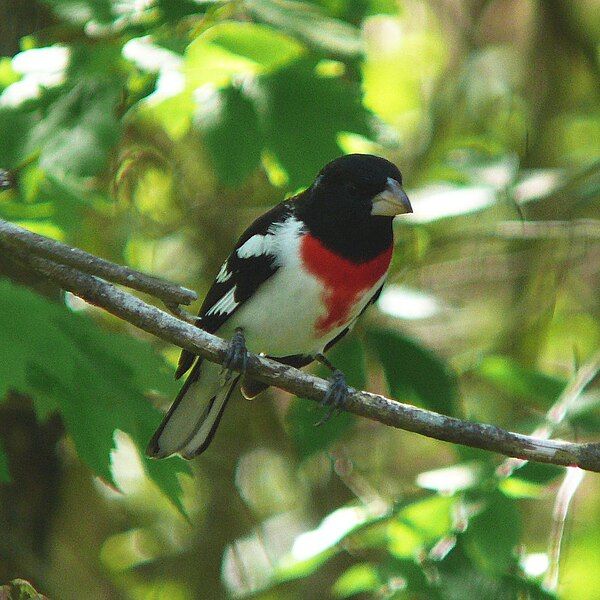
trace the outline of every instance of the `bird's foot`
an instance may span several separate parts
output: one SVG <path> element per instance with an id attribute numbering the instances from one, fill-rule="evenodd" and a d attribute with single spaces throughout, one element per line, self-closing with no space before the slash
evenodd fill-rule
<path id="1" fill-rule="evenodd" d="M 237 373 L 244 373 L 248 365 L 249 356 L 242 328 L 237 328 L 233 336 L 230 340 L 223 366 L 222 375 L 226 380 Z"/>
<path id="2" fill-rule="evenodd" d="M 333 416 L 338 413 L 344 408 L 346 400 L 350 392 L 350 389 L 347 383 L 343 372 L 333 366 L 326 357 L 321 354 L 316 356 L 316 360 L 327 367 L 332 371 L 332 375 L 329 381 L 329 387 L 323 399 L 320 403 L 322 408 L 327 408 L 325 415 L 319 421 L 315 423 L 315 426 L 319 426 L 327 422 Z"/>

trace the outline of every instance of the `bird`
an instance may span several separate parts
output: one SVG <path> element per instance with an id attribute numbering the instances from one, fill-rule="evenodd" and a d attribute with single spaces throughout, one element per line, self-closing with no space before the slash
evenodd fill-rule
<path id="1" fill-rule="evenodd" d="M 413 212 L 410 201 L 402 186 L 402 175 L 396 165 L 384 158 L 368 154 L 346 154 L 326 164 L 307 189 L 278 204 L 258 218 L 247 228 L 218 272 L 200 308 L 196 325 L 229 341 L 226 358 L 222 366 L 203 359 L 186 350 L 182 351 L 175 376 L 179 378 L 189 373 L 177 397 L 150 441 L 146 453 L 149 457 L 163 458 L 176 454 L 189 460 L 206 450 L 214 436 L 226 406 L 237 388 L 248 400 L 266 389 L 267 385 L 244 375 L 249 352 L 264 355 L 299 369 L 317 360 L 332 371 L 324 403 L 330 407 L 330 414 L 342 406 L 348 391 L 344 375 L 326 358 L 325 353 L 349 332 L 362 314 L 379 296 L 387 276 L 393 250 L 392 222 L 395 216 Z"/>

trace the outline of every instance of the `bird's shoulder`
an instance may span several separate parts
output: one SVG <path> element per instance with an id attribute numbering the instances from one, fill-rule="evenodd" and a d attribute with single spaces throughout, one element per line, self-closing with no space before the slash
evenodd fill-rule
<path id="1" fill-rule="evenodd" d="M 280 203 L 256 219 L 241 235 L 230 254 L 223 263 L 220 270 L 215 279 L 215 284 L 229 283 L 229 287 L 236 287 L 236 298 L 240 301 L 247 299 L 247 295 L 268 277 L 276 271 L 278 267 L 276 259 L 278 245 L 275 241 L 276 233 L 281 231 L 294 219 L 296 206 L 292 198 Z M 206 309 L 210 309 L 210 301 L 207 294 Z"/>
<path id="2" fill-rule="evenodd" d="M 295 197 L 278 204 L 255 220 L 241 235 L 230 254 L 223 263 L 213 283 L 206 296 L 199 313 L 201 327 L 212 332 L 216 331 L 258 288 L 263 283 L 277 271 L 280 265 L 277 254 L 279 244 L 275 241 L 277 234 L 294 221 L 296 208 Z"/>
<path id="3" fill-rule="evenodd" d="M 252 238 L 257 235 L 265 236 L 272 232 L 273 228 L 284 223 L 289 219 L 296 215 L 298 203 L 298 197 L 292 197 L 277 204 L 254 220 L 241 235 L 228 259 L 236 255 L 238 250 L 248 242 Z"/>

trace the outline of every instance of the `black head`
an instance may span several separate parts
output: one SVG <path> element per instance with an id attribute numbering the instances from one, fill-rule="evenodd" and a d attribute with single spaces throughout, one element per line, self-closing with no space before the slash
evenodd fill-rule
<path id="1" fill-rule="evenodd" d="M 401 187 L 402 177 L 398 168 L 386 159 L 372 155 L 362 154 L 349 154 L 333 160 L 322 169 L 311 188 L 310 193 L 319 209 L 327 213 L 334 211 L 340 219 L 345 215 L 349 218 L 367 219 L 384 217 L 392 218 L 398 214 L 412 212 L 409 201 Z"/>
<path id="2" fill-rule="evenodd" d="M 364 250 L 359 247 L 366 244 L 373 247 L 391 243 L 392 234 L 391 223 L 395 215 L 412 212 L 409 200 L 402 188 L 402 177 L 398 168 L 386 159 L 368 154 L 349 154 L 336 159 L 327 164 L 321 171 L 310 188 L 303 194 L 304 200 L 301 215 L 312 233 L 334 246 L 346 255 L 353 253 L 355 247 L 357 256 L 364 255 Z"/>

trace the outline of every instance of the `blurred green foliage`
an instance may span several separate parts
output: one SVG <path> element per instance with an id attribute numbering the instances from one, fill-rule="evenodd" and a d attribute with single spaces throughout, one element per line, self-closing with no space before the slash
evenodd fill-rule
<path id="1" fill-rule="evenodd" d="M 311 0 L 40 0 L 24 4 L 0 1 L 0 169 L 7 169 L 17 185 L 0 193 L 0 216 L 107 258 L 205 291 L 237 236 L 264 209 L 309 183 L 324 163 L 345 151 L 384 154 L 401 168 L 416 214 L 398 224 L 392 276 L 384 294 L 350 338 L 332 352 L 332 360 L 345 371 L 351 384 L 441 412 L 529 433 L 543 426 L 564 438 L 597 440 L 600 433 L 600 396 L 597 379 L 567 404 L 562 394 L 580 366 L 597 357 L 600 339 L 600 25 L 594 0 Z M 594 600 L 600 596 L 600 483 L 593 474 L 573 485 L 564 468 L 507 462 L 502 457 L 421 438 L 343 414 L 316 428 L 321 409 L 272 389 L 270 398 L 232 404 L 211 450 L 189 466 L 180 460 L 147 461 L 142 450 L 178 387 L 171 376 L 178 352 L 50 286 L 4 253 L 0 259 L 0 417 L 0 582 L 24 577 L 50 599 L 253 598 L 543 599 Z"/>
<path id="2" fill-rule="evenodd" d="M 61 414 L 67 430 L 72 438 L 79 457 L 96 473 L 115 486 L 111 470 L 111 451 L 114 445 L 113 434 L 118 429 L 129 435 L 142 449 L 152 434 L 159 419 L 158 411 L 150 406 L 144 395 L 144 390 L 153 390 L 168 397 L 176 393 L 177 386 L 169 379 L 167 366 L 146 344 L 121 334 L 105 333 L 86 317 L 72 314 L 66 308 L 2 280 L 0 287 L 0 312 L 11 317 L 2 320 L 3 359 L 0 374 L 0 395 L 4 396 L 11 389 L 30 395 L 34 402 L 36 412 L 41 419 L 57 411 Z M 178 507 L 181 490 L 176 478 L 177 472 L 189 472 L 180 461 L 153 462 L 144 457 L 147 470 Z"/>

